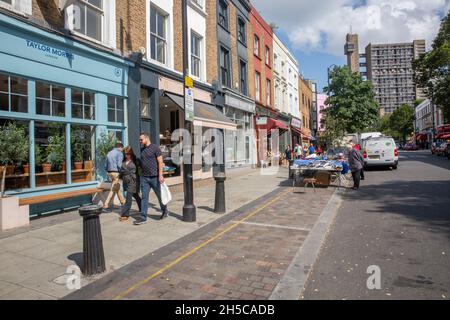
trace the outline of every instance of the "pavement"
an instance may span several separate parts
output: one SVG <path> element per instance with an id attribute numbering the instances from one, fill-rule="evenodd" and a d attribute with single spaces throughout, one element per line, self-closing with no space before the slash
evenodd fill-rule
<path id="1" fill-rule="evenodd" d="M 213 213 L 214 195 L 214 181 L 197 183 L 194 192 L 195 202 L 197 206 L 197 221 L 193 223 L 182 223 L 183 193 L 173 187 L 174 198 L 169 206 L 170 216 L 163 221 L 159 221 L 160 213 L 152 204 L 149 224 L 133 227 L 132 222 L 118 223 L 119 212 L 101 215 L 101 221 L 107 272 L 96 277 L 81 277 L 82 290 L 68 290 L 67 282 L 70 277 L 67 267 L 82 265 L 82 220 L 75 211 L 33 221 L 31 227 L 0 233 L 0 300 L 26 299 L 43 300 L 66 298 L 89 299 L 113 299 L 147 278 L 149 274 L 157 272 L 185 254 L 190 253 L 185 259 L 163 272 L 163 278 L 154 277 L 150 288 L 158 288 L 152 292 L 140 291 L 149 286 L 141 286 L 131 294 L 125 294 L 122 298 L 159 299 L 186 298 L 246 298 L 250 299 L 269 298 L 275 288 L 313 228 L 334 192 L 334 188 L 293 194 L 287 176 L 287 169 L 282 169 L 274 175 L 262 175 L 259 169 L 230 170 L 226 186 L 227 214 L 219 215 Z M 229 292 L 238 282 L 240 286 L 247 285 L 246 289 Z M 149 202 L 156 203 L 153 194 Z M 213 289 L 223 285 L 218 292 Z M 239 281 L 248 279 L 244 285 Z"/>
<path id="2" fill-rule="evenodd" d="M 310 300 L 373 299 L 425 299 L 448 300 L 450 296 L 450 161 L 446 158 L 434 156 L 427 150 L 417 152 L 400 152 L 399 170 L 373 169 L 367 172 L 359 192 L 349 191 L 343 196 L 343 203 L 312 272 L 301 298 Z M 381 288 L 368 289 L 367 282 L 375 269 L 367 269 L 372 266 L 379 267 Z M 370 283 L 375 284 L 372 277 Z"/>

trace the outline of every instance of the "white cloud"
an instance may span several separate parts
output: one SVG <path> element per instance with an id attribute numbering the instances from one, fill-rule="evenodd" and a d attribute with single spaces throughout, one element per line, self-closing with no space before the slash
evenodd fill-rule
<path id="1" fill-rule="evenodd" d="M 305 0 L 253 0 L 253 4 L 267 21 L 276 23 L 288 36 L 293 47 L 305 52 L 321 52 L 328 53 L 338 56 L 342 56 L 346 35 L 352 26 L 353 33 L 359 34 L 361 51 L 368 43 L 409 42 L 416 39 L 425 39 L 429 48 L 440 27 L 441 14 L 450 10 L 450 0 L 400 0 L 396 1 L 382 0 L 317 0 L 313 1 Z"/>

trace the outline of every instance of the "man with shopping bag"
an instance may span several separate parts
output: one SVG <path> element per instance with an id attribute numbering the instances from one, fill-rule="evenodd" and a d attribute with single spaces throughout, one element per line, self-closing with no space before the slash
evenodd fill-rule
<path id="1" fill-rule="evenodd" d="M 161 195 L 161 185 L 165 184 L 163 173 L 164 164 L 160 147 L 151 143 L 149 135 L 145 134 L 141 134 L 140 138 L 141 150 L 141 155 L 139 163 L 142 171 L 141 174 L 141 190 L 142 194 L 141 217 L 133 223 L 136 225 L 141 225 L 147 223 L 148 215 L 149 194 L 152 188 L 158 199 L 162 211 L 161 220 L 168 216 L 168 212 L 167 205 L 163 203 Z"/>

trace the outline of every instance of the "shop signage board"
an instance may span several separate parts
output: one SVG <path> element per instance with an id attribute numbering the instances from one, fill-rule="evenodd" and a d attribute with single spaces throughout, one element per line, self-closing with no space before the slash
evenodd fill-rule
<path id="1" fill-rule="evenodd" d="M 194 120 L 194 93 L 192 89 L 186 88 L 185 91 L 185 120 L 188 121 L 193 122 Z"/>
<path id="2" fill-rule="evenodd" d="M 259 126 L 267 125 L 267 122 L 268 118 L 266 117 L 257 117 L 256 120 L 256 124 Z"/>
<path id="3" fill-rule="evenodd" d="M 296 128 L 301 129 L 302 124 L 300 119 L 294 118 L 292 118 L 291 122 L 291 126 Z"/>

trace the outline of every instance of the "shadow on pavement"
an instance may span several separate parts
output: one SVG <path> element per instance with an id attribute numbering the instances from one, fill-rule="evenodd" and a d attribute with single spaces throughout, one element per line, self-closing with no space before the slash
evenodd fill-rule
<path id="1" fill-rule="evenodd" d="M 400 182 L 395 182 L 378 185 L 363 186 L 358 192 L 350 191 L 343 195 L 344 201 L 348 202 L 371 201 L 377 204 L 366 211 L 376 214 L 393 214 L 402 215 L 424 224 L 433 229 L 434 232 L 445 233 L 450 239 L 450 181 L 404 181 Z"/>

